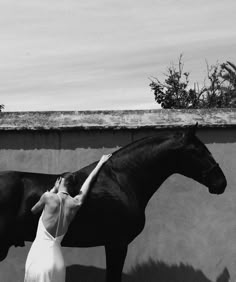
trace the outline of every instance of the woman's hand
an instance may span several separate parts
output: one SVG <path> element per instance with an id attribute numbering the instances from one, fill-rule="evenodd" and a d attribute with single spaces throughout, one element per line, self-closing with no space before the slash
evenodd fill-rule
<path id="1" fill-rule="evenodd" d="M 50 191 L 50 192 L 55 193 L 57 193 L 62 180 L 62 177 L 61 177 L 57 178 L 57 179 L 54 185 L 54 186 Z"/>
<path id="2" fill-rule="evenodd" d="M 62 177 L 61 177 L 57 178 L 57 179 L 55 183 L 54 187 L 58 189 L 62 180 Z"/>
<path id="3" fill-rule="evenodd" d="M 113 154 L 109 154 L 107 155 L 103 155 L 100 160 L 99 163 L 102 164 L 106 162 L 112 155 Z"/>

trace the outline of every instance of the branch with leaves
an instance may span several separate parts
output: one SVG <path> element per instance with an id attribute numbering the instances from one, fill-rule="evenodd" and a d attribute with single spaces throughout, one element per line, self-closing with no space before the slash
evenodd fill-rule
<path id="1" fill-rule="evenodd" d="M 236 66 L 232 63 L 227 61 L 226 63 L 219 65 L 218 63 L 214 65 L 210 66 L 207 63 L 207 84 L 206 79 L 201 89 L 198 83 L 195 83 L 193 88 L 189 86 L 189 80 L 190 72 L 184 72 L 184 65 L 182 61 L 183 57 L 181 54 L 178 61 L 178 68 L 173 63 L 167 70 L 164 82 L 162 82 L 157 78 L 152 78 L 149 85 L 154 93 L 155 100 L 162 108 L 169 109 L 179 109 L 186 108 L 184 109 L 201 108 L 213 108 L 236 107 Z"/>

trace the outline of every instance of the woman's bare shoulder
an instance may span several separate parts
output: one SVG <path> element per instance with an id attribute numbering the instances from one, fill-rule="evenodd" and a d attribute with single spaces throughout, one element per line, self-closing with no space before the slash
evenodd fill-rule
<path id="1" fill-rule="evenodd" d="M 59 198 L 58 198 L 57 194 L 47 191 L 44 193 L 45 202 L 59 202 Z"/>
<path id="2" fill-rule="evenodd" d="M 71 197 L 70 196 L 69 204 L 71 207 L 72 208 L 77 208 L 81 206 L 81 203 L 80 198 L 82 198 L 78 195 L 79 196 Z"/>

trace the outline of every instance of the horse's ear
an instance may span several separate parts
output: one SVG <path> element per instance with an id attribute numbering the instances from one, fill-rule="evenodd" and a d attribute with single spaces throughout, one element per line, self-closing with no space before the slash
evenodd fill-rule
<path id="1" fill-rule="evenodd" d="M 198 128 L 198 121 L 196 124 L 188 128 L 187 133 L 186 131 L 186 136 L 191 138 L 191 137 L 195 136 L 197 128 Z"/>

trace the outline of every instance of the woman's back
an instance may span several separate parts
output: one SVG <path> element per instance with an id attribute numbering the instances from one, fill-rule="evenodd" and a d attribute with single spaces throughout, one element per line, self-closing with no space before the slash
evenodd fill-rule
<path id="1" fill-rule="evenodd" d="M 67 220 L 69 220 L 67 209 L 68 204 L 66 198 L 60 193 L 52 195 L 49 191 L 45 196 L 45 203 L 44 208 L 39 220 L 36 237 L 27 256 L 25 276 L 25 282 L 65 282 L 65 265 L 63 255 L 61 249 L 61 242 L 68 228 Z"/>
<path id="2" fill-rule="evenodd" d="M 42 217 L 42 221 L 46 230 L 54 237 L 59 236 L 65 235 L 68 229 L 69 225 L 73 219 L 80 206 L 76 198 L 72 198 L 68 193 L 63 191 L 59 191 L 58 193 L 54 193 L 48 192 L 46 194 L 47 199 L 45 204 L 44 211 Z"/>

